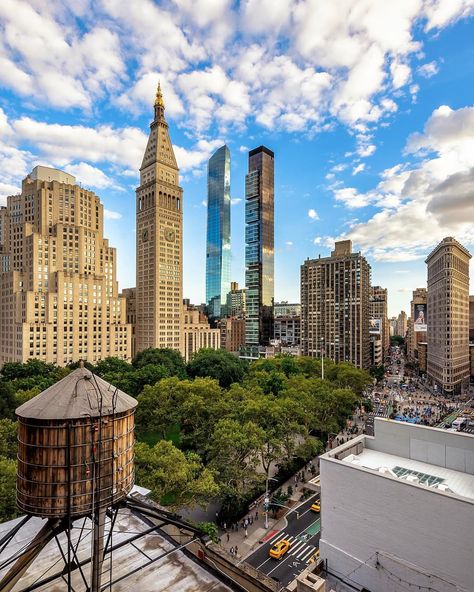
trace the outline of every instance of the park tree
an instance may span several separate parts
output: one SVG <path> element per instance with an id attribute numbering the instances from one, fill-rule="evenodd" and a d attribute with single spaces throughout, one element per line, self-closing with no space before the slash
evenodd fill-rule
<path id="1" fill-rule="evenodd" d="M 38 387 L 34 387 L 27 390 L 23 390 L 21 389 L 16 391 L 15 396 L 16 402 L 16 406 L 18 407 L 30 400 L 36 396 L 41 393 L 41 389 Z"/>
<path id="2" fill-rule="evenodd" d="M 0 420 L 0 457 L 5 459 L 16 460 L 18 448 L 17 435 L 17 423 L 9 419 L 5 418 Z"/>
<path id="3" fill-rule="evenodd" d="M 202 349 L 197 352 L 189 363 L 187 368 L 189 376 L 193 378 L 198 377 L 208 377 L 216 379 L 222 388 L 227 388 L 232 384 L 241 382 L 245 374 L 245 365 L 241 360 L 232 354 L 223 350 Z"/>
<path id="4" fill-rule="evenodd" d="M 137 483 L 151 490 L 153 498 L 163 504 L 174 507 L 191 506 L 198 504 L 206 506 L 210 500 L 219 494 L 219 487 L 216 482 L 214 473 L 211 469 L 204 467 L 201 457 L 197 454 L 192 452 L 185 453 L 174 446 L 171 442 L 162 440 L 152 447 L 139 441 L 135 447 L 135 460 Z"/>
<path id="5" fill-rule="evenodd" d="M 138 397 L 138 405 L 135 416 L 138 434 L 151 433 L 157 434 L 161 439 L 165 439 L 168 432 L 173 425 L 181 423 L 182 413 L 181 409 L 185 395 L 183 387 L 183 383 L 189 381 L 182 381 L 175 377 L 170 377 L 162 380 L 151 386 L 146 386 Z"/>
<path id="6" fill-rule="evenodd" d="M 13 419 L 16 406 L 17 406 L 13 387 L 10 383 L 4 380 L 0 379 L 0 418 L 6 418 Z"/>
<path id="7" fill-rule="evenodd" d="M 10 520 L 18 516 L 18 512 L 16 504 L 16 461 L 4 457 L 0 457 L 0 522 Z"/>
<path id="8" fill-rule="evenodd" d="M 241 423 L 233 419 L 223 418 L 218 421 L 208 441 L 207 450 L 207 458 L 209 462 L 209 467 L 216 471 L 218 482 L 221 488 L 222 498 L 228 512 L 232 506 L 239 506 L 241 502 L 249 496 L 249 492 L 253 492 L 262 481 L 263 477 L 257 470 L 259 459 L 258 453 L 263 439 L 262 430 L 252 422 Z"/>
<path id="9" fill-rule="evenodd" d="M 186 378 L 187 375 L 185 362 L 180 353 L 169 348 L 150 348 L 143 350 L 136 355 L 132 363 L 135 368 L 139 369 L 149 365 L 160 365 L 166 368 L 168 372 L 167 376 L 176 376 L 182 379 Z"/>
<path id="10" fill-rule="evenodd" d="M 126 374 L 133 371 L 133 367 L 130 363 L 125 360 L 115 357 L 107 357 L 102 360 L 98 362 L 95 366 L 92 371 L 99 376 L 102 377 L 109 374 Z"/>

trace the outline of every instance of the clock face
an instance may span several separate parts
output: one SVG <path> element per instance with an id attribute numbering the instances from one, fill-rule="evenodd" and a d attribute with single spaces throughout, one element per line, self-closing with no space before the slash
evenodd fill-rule
<path id="1" fill-rule="evenodd" d="M 170 228 L 166 228 L 164 232 L 164 236 L 167 241 L 170 242 L 174 242 L 175 240 L 175 232 L 174 230 Z"/>
<path id="2" fill-rule="evenodd" d="M 142 241 L 144 242 L 148 241 L 149 234 L 147 229 L 146 229 L 142 231 Z"/>

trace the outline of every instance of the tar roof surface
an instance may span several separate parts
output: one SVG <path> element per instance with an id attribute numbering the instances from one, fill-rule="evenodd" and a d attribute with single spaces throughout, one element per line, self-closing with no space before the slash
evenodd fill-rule
<path id="1" fill-rule="evenodd" d="M 97 417 L 114 413 L 122 413 L 132 410 L 137 406 L 137 402 L 134 398 L 119 390 L 85 368 L 78 368 L 64 378 L 16 409 L 17 416 L 21 418 L 51 420 L 74 419 L 81 418 L 86 416 Z"/>

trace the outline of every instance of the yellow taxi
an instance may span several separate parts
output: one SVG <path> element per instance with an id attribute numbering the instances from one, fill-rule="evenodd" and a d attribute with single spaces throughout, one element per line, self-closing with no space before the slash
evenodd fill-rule
<path id="1" fill-rule="evenodd" d="M 287 540 L 281 540 L 277 542 L 270 548 L 269 552 L 269 556 L 276 559 L 280 559 L 289 549 L 290 547 L 290 542 Z"/>
<path id="2" fill-rule="evenodd" d="M 308 562 L 309 563 L 314 563 L 319 561 L 320 557 L 320 550 L 318 549 L 311 557 Z"/>
<path id="3" fill-rule="evenodd" d="M 320 511 L 320 504 L 319 499 L 318 501 L 312 504 L 310 509 L 314 512 L 319 513 Z"/>

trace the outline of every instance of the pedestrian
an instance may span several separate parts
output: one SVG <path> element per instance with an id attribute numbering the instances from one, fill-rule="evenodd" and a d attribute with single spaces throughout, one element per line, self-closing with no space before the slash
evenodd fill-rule
<path id="1" fill-rule="evenodd" d="M 236 555 L 235 554 L 234 547 L 231 547 L 230 550 L 231 557 L 232 556 Z"/>
<path id="2" fill-rule="evenodd" d="M 238 553 L 238 549 L 237 544 L 234 548 L 235 555 L 236 557 Z"/>
<path id="3" fill-rule="evenodd" d="M 223 528 L 225 532 L 227 529 L 227 525 L 225 521 L 223 524 Z"/>
<path id="4" fill-rule="evenodd" d="M 253 516 L 251 515 L 249 519 L 250 521 L 250 525 L 253 525 Z"/>
<path id="5" fill-rule="evenodd" d="M 226 535 L 227 537 L 227 541 L 228 543 L 230 539 L 230 535 L 228 531 Z"/>
<path id="6" fill-rule="evenodd" d="M 258 515 L 259 517 L 258 513 L 258 509 L 255 513 L 255 520 L 258 521 Z"/>
<path id="7" fill-rule="evenodd" d="M 248 531 L 246 527 L 245 529 L 245 538 L 249 537 L 248 536 Z"/>

